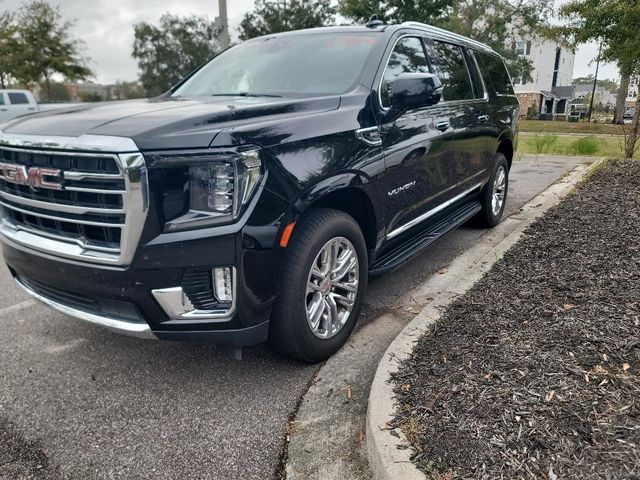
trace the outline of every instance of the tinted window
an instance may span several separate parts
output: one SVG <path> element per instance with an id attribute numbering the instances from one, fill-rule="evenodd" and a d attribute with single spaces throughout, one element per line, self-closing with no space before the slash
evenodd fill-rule
<path id="1" fill-rule="evenodd" d="M 472 80 L 475 98 L 484 98 L 485 94 L 485 91 L 482 79 L 479 72 L 477 63 L 474 57 L 474 53 L 470 50 L 465 50 L 468 57 L 468 65 Z"/>
<path id="2" fill-rule="evenodd" d="M 510 76 L 501 58 L 492 55 L 476 52 L 476 58 L 478 59 L 485 81 L 487 85 L 491 84 L 496 92 L 496 93 L 506 95 L 514 95 L 514 92 Z"/>
<path id="3" fill-rule="evenodd" d="M 29 103 L 28 99 L 26 95 L 22 93 L 8 93 L 9 101 L 10 103 L 15 105 L 18 104 L 27 104 Z"/>
<path id="4" fill-rule="evenodd" d="M 473 90 L 465 59 L 462 50 L 459 46 L 441 42 L 433 41 L 429 47 L 429 53 L 435 72 L 439 77 L 443 84 L 443 101 L 453 101 L 470 99 L 474 98 Z"/>
<path id="5" fill-rule="evenodd" d="M 338 94 L 348 91 L 358 80 L 373 46 L 382 36 L 375 33 L 360 34 L 356 33 L 326 33 L 320 34 L 273 36 L 263 37 L 245 42 L 231 48 L 216 57 L 196 73 L 174 92 L 173 96 L 198 97 L 233 94 L 292 96 L 304 96 Z"/>
<path id="6" fill-rule="evenodd" d="M 403 73 L 429 73 L 429 67 L 422 41 L 416 37 L 406 37 L 399 40 L 396 44 L 389 58 L 387 66 L 384 72 L 381 88 L 381 92 L 382 106 L 386 108 L 391 107 L 391 97 L 393 80 Z"/>
<path id="7" fill-rule="evenodd" d="M 4 99 L 4 94 L 2 93 L 0 93 L 0 105 L 4 105 L 5 104 Z"/>

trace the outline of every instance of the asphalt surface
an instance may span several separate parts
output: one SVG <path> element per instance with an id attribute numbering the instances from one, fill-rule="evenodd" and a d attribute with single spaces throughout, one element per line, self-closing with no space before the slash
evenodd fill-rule
<path id="1" fill-rule="evenodd" d="M 281 457 L 287 420 L 306 389 L 317 368 L 286 360 L 263 345 L 245 350 L 243 361 L 230 360 L 210 344 L 154 342 L 122 337 L 72 319 L 29 301 L 14 285 L 5 267 L 0 270 L 0 478 L 57 478 L 90 479 L 130 478 L 273 479 Z M 466 227 L 451 234 L 402 269 L 371 282 L 363 315 L 367 322 L 475 242 L 485 231 Z M 570 160 L 516 162 L 512 170 L 508 212 L 513 212 L 575 166 Z"/>

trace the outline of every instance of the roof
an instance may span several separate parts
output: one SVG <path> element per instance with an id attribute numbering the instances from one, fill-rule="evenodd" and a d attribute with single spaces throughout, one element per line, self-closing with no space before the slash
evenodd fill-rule
<path id="1" fill-rule="evenodd" d="M 392 32 L 402 28 L 414 28 L 422 31 L 435 38 L 459 44 L 498 55 L 491 47 L 475 40 L 443 29 L 418 22 L 405 22 L 401 24 L 384 24 L 368 27 L 360 25 L 322 27 L 290 31 L 273 34 L 265 35 L 265 37 L 279 36 L 300 35 L 315 33 L 376 33 Z"/>
<path id="2" fill-rule="evenodd" d="M 575 97 L 575 93 L 576 87 L 574 86 L 558 86 L 552 88 L 552 92 L 559 98 L 564 99 L 572 99 Z"/>

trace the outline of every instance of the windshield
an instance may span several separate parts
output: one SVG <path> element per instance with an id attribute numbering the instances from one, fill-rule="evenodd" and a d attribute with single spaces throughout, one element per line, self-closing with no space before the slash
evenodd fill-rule
<path id="1" fill-rule="evenodd" d="M 340 94 L 347 92 L 357 81 L 374 44 L 379 36 L 369 33 L 317 33 L 319 34 L 293 35 L 258 38 L 238 45 L 217 56 L 179 87 L 171 96 L 192 97 L 233 95 L 250 96 L 306 96 Z"/>

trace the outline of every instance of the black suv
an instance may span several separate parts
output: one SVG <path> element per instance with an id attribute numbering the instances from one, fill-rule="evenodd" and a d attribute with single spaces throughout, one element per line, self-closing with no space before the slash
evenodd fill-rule
<path id="1" fill-rule="evenodd" d="M 155 99 L 86 105 L 22 117 L 0 127 L 0 234 L 6 261 L 15 279 L 30 295 L 67 314 L 131 335 L 174 340 L 200 339 L 240 347 L 269 340 L 285 354 L 310 362 L 324 360 L 343 345 L 355 326 L 369 277 L 398 267 L 452 229 L 474 217 L 490 228 L 502 218 L 517 135 L 518 103 L 502 58 L 484 44 L 415 22 L 389 26 L 374 21 L 367 26 L 312 29 L 255 38 L 224 51 L 166 93 Z"/>

